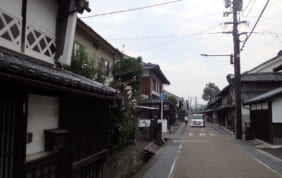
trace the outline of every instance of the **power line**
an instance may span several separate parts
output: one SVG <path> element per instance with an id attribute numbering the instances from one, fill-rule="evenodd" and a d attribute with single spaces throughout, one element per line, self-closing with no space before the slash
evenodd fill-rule
<path id="1" fill-rule="evenodd" d="M 248 17 L 253 8 L 256 1 L 257 0 L 254 0 L 251 6 L 250 7 L 250 8 L 245 17 L 246 19 Z"/>
<path id="2" fill-rule="evenodd" d="M 164 39 L 172 38 L 189 37 L 196 36 L 211 35 L 222 34 L 226 34 L 229 32 L 224 32 L 225 31 L 221 32 L 209 32 L 201 33 L 203 32 L 195 33 L 186 34 L 172 35 L 163 35 L 139 36 L 130 36 L 128 37 L 124 36 L 120 38 L 107 38 L 110 40 L 120 41 L 121 40 L 129 40 L 127 41 L 134 40 L 147 40 Z M 282 34 L 282 33 L 273 32 L 263 31 L 254 31 L 253 34 L 262 35 L 281 36 Z M 250 31 L 248 31 L 244 33 L 250 33 Z"/>
<path id="3" fill-rule="evenodd" d="M 249 1 L 245 7 L 242 11 L 244 12 L 249 6 L 253 0 L 249 0 Z"/>
<path id="4" fill-rule="evenodd" d="M 175 35 L 164 35 L 158 36 L 160 35 L 155 36 L 151 35 L 153 36 L 141 36 L 131 37 L 115 38 L 109 39 L 112 40 L 148 40 L 161 39 L 174 38 L 195 36 L 208 35 L 218 34 L 222 34 L 225 32 L 213 32 L 201 33 L 202 32 L 198 33 L 185 34 Z"/>
<path id="5" fill-rule="evenodd" d="M 209 33 L 198 33 L 188 34 L 179 38 L 172 40 L 157 44 L 141 49 L 141 51 L 154 49 L 155 48 L 162 46 L 169 45 L 169 44 L 183 40 L 184 40 L 188 37 L 201 35 L 214 34 L 223 34 L 223 32 L 213 32 Z"/>
<path id="6" fill-rule="evenodd" d="M 116 11 L 105 13 L 96 14 L 82 17 L 79 18 L 87 18 L 101 16 L 116 14 L 121 13 L 133 11 L 140 10 L 144 9 L 158 6 L 165 5 L 178 2 L 183 1 L 181 0 L 173 0 L 175 1 L 171 1 L 157 4 L 150 5 L 136 8 L 128 9 L 124 10 Z"/>
<path id="7" fill-rule="evenodd" d="M 267 0 L 266 4 L 265 5 L 258 18 L 252 29 L 250 33 L 246 38 L 242 45 L 242 46 L 240 50 L 241 52 L 244 48 L 246 43 L 252 34 L 257 25 L 263 14 L 270 1 L 271 0 Z"/>

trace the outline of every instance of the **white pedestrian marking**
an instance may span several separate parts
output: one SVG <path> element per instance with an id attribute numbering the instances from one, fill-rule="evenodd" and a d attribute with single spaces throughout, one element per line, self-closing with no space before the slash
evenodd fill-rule
<path id="1" fill-rule="evenodd" d="M 210 133 L 209 134 L 210 136 L 214 136 L 216 134 Z"/>
<path id="2" fill-rule="evenodd" d="M 198 132 L 199 136 L 215 136 L 215 134 L 213 133 L 199 133 Z M 195 136 L 195 133 L 191 132 L 190 133 L 189 131 L 188 136 Z"/>
<path id="3" fill-rule="evenodd" d="M 173 140 L 174 143 L 205 143 L 209 141 L 203 140 Z"/>
<path id="4" fill-rule="evenodd" d="M 206 133 L 199 133 L 200 136 L 206 136 Z"/>

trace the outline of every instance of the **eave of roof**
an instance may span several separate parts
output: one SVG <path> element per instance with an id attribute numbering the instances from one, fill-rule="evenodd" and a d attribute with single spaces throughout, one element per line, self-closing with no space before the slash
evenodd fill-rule
<path id="1" fill-rule="evenodd" d="M 50 84 L 55 87 L 65 88 L 66 89 L 71 88 L 73 91 L 76 90 L 78 94 L 80 90 L 84 92 L 84 93 L 88 92 L 89 93 L 94 94 L 98 97 L 106 98 L 111 99 L 117 98 L 117 90 L 109 87 L 97 82 L 63 69 L 57 68 L 51 65 L 46 63 L 46 64 L 36 59 L 31 58 L 31 57 L 16 53 L 7 49 L 0 48 L 0 72 L 4 74 L 10 74 L 16 77 L 21 80 L 26 80 Z"/>
<path id="2" fill-rule="evenodd" d="M 280 88 L 275 89 L 260 95 L 253 98 L 245 101 L 244 104 L 245 105 L 255 104 L 263 102 L 270 100 L 274 97 L 278 95 L 281 95 L 282 93 L 282 87 L 278 87 Z"/>
<path id="3" fill-rule="evenodd" d="M 159 65 L 150 63 L 143 63 L 143 68 L 146 69 L 154 71 L 159 78 L 160 76 L 160 79 L 165 83 L 163 84 L 168 84 L 169 86 L 170 82 L 169 81 L 163 73 L 160 68 Z"/>
<path id="4" fill-rule="evenodd" d="M 269 72 L 265 73 L 259 73 L 249 74 L 245 74 L 241 75 L 241 82 L 282 82 L 282 74 L 280 73 L 276 73 Z"/>
<path id="5" fill-rule="evenodd" d="M 160 104 L 162 102 L 160 98 L 148 98 L 146 99 L 142 99 L 138 101 L 138 104 L 142 105 L 146 104 L 144 105 L 149 104 Z M 166 99 L 165 100 L 164 98 L 163 103 L 171 103 Z"/>
<path id="6" fill-rule="evenodd" d="M 230 87 L 230 85 L 228 85 L 222 89 L 217 95 L 218 96 L 223 96 L 224 94 L 225 93 L 229 91 Z"/>

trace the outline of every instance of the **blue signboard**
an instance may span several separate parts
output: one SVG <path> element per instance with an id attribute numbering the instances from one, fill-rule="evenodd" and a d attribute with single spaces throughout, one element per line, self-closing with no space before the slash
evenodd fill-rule
<path id="1" fill-rule="evenodd" d="M 165 94 L 164 93 L 160 93 L 160 99 L 165 99 Z"/>

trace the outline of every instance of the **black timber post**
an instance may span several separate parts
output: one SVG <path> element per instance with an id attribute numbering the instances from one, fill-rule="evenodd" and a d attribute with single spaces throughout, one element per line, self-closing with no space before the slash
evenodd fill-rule
<path id="1" fill-rule="evenodd" d="M 241 90 L 240 71 L 240 43 L 238 31 L 238 22 L 237 15 L 239 7 L 239 3 L 238 0 L 233 0 L 233 32 L 234 52 L 234 63 L 235 83 L 235 115 L 237 123 L 236 128 L 236 138 L 238 139 L 242 139 L 242 123 L 241 104 Z"/>

